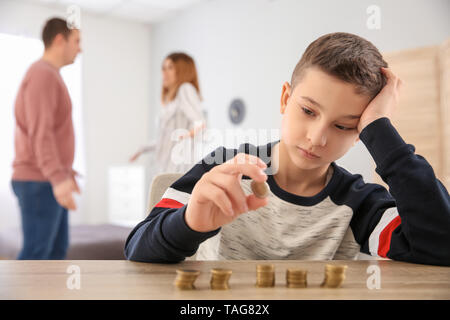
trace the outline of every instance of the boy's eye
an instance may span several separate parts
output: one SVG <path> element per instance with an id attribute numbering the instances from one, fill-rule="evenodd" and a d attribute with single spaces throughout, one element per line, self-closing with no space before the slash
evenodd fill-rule
<path id="1" fill-rule="evenodd" d="M 303 107 L 302 108 L 303 112 L 307 114 L 308 115 L 314 115 L 314 113 L 308 109 L 307 109 Z"/>
<path id="2" fill-rule="evenodd" d="M 353 128 L 344 127 L 339 125 L 336 125 L 337 128 L 341 130 L 346 131 L 353 130 Z"/>
<path id="3" fill-rule="evenodd" d="M 346 131 L 350 131 L 355 129 L 357 128 L 350 128 L 338 125 L 336 125 L 336 128 L 340 129 L 338 130 Z M 314 116 L 314 113 L 310 110 L 304 107 L 302 107 L 303 112 L 308 115 L 310 116 Z"/>

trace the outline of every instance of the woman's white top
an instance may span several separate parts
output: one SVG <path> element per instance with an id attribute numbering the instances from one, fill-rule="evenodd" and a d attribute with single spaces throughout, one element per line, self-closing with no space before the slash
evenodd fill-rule
<path id="1" fill-rule="evenodd" d="M 193 138 L 184 138 L 178 142 L 178 137 L 186 134 L 192 129 L 205 123 L 205 119 L 202 110 L 200 97 L 195 87 L 190 83 L 185 82 L 180 86 L 174 100 L 161 107 L 159 117 L 157 117 L 157 138 L 155 144 L 156 173 L 171 172 L 186 173 L 198 160 L 194 153 L 196 149 Z"/>

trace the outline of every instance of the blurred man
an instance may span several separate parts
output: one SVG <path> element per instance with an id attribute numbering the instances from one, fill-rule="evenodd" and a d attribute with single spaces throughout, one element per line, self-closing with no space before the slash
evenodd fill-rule
<path id="1" fill-rule="evenodd" d="M 69 245 L 68 210 L 77 209 L 72 194 L 80 192 L 75 179 L 76 172 L 72 168 L 74 156 L 74 132 L 72 120 L 72 106 L 70 96 L 59 71 L 61 67 L 72 64 L 80 51 L 80 31 L 76 29 L 69 29 L 65 20 L 54 17 L 46 22 L 42 34 L 45 50 L 42 58 L 31 65 L 21 83 L 15 104 L 15 158 L 13 164 L 12 186 L 20 207 L 23 233 L 23 247 L 17 259 L 64 259 Z"/>

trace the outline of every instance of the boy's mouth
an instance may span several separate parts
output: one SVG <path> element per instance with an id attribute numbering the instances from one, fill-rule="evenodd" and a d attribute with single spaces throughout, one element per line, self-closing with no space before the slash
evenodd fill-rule
<path id="1" fill-rule="evenodd" d="M 309 159 L 316 159 L 320 158 L 319 156 L 313 153 L 311 153 L 300 147 L 297 148 L 299 149 L 301 154 L 305 157 Z"/>

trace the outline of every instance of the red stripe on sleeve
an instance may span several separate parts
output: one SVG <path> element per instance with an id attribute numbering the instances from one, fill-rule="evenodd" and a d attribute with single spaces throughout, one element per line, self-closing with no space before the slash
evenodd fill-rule
<path id="1" fill-rule="evenodd" d="M 393 231 L 401 224 L 401 220 L 400 216 L 398 216 L 392 220 L 383 230 L 380 235 L 379 239 L 378 252 L 378 256 L 386 258 L 387 254 L 390 248 L 390 244 Z"/>
<path id="2" fill-rule="evenodd" d="M 172 208 L 180 208 L 184 206 L 185 205 L 175 200 L 167 198 L 164 198 L 156 204 L 155 207 Z"/>

